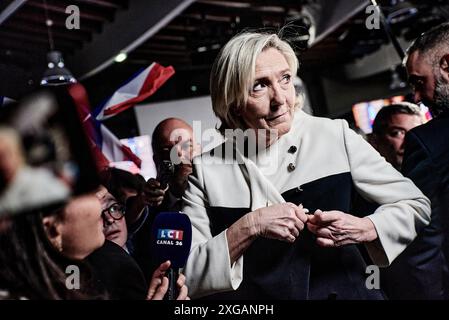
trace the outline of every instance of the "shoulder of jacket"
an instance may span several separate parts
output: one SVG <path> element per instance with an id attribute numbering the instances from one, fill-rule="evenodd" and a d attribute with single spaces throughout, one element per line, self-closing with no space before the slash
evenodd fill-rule
<path id="1" fill-rule="evenodd" d="M 309 115 L 304 113 L 303 118 L 302 125 L 306 127 L 312 134 L 316 129 L 324 133 L 326 132 L 334 134 L 337 132 L 341 132 L 345 128 L 349 128 L 347 121 L 342 119 L 332 119 L 328 118 Z"/>

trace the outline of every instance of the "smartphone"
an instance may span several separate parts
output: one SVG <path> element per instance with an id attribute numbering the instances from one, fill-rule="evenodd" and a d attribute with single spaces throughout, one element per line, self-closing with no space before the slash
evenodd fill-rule
<path id="1" fill-rule="evenodd" d="M 157 179 L 159 182 L 162 189 L 166 189 L 169 183 L 172 179 L 174 175 L 175 169 L 175 165 L 169 160 L 163 160 L 160 165 L 159 167 Z"/>

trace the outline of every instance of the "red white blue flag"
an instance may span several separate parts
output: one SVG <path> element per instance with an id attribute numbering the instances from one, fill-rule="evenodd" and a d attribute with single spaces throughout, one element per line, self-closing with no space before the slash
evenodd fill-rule
<path id="1" fill-rule="evenodd" d="M 144 100 L 155 93 L 175 72 L 173 67 L 164 67 L 156 63 L 152 63 L 150 66 L 135 75 L 125 84 L 120 87 L 106 102 L 96 113 L 97 114 L 96 119 L 100 121 L 110 118 Z"/>
<path id="2" fill-rule="evenodd" d="M 91 114 L 87 94 L 83 86 L 79 83 L 68 86 L 68 91 L 75 101 L 84 129 L 89 140 L 99 169 L 102 169 L 109 166 L 111 162 L 126 161 L 132 161 L 137 167 L 141 168 L 141 159 L 132 152 L 130 148 L 121 143 L 121 142 L 107 127 L 93 118 Z"/>

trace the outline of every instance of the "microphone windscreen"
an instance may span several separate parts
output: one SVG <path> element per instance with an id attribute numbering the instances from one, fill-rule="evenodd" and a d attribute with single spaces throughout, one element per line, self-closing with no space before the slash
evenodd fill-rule
<path id="1" fill-rule="evenodd" d="M 182 213 L 176 212 L 161 212 L 156 217 L 153 223 L 151 239 L 152 247 L 152 251 L 155 261 L 159 265 L 167 260 L 171 260 L 171 268 L 183 268 L 185 265 L 190 251 L 192 238 L 192 228 L 190 220 L 188 216 Z"/>

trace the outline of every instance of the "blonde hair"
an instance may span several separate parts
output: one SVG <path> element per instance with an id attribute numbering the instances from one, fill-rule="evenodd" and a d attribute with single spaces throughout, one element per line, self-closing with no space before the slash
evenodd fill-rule
<path id="1" fill-rule="evenodd" d="M 298 69 L 299 63 L 294 51 L 290 44 L 283 40 L 276 34 L 271 33 L 249 32 L 244 32 L 232 38 L 222 49 L 218 55 L 212 67 L 210 79 L 210 88 L 213 110 L 216 116 L 220 119 L 222 123 L 219 129 L 223 135 L 225 129 L 245 129 L 244 125 L 239 117 L 237 116 L 235 111 L 245 107 L 247 101 L 250 88 L 254 80 L 256 63 L 257 58 L 261 52 L 269 48 L 275 48 L 284 56 L 289 66 L 292 73 L 296 75 Z M 296 108 L 301 104 L 301 99 L 296 99 Z"/>

